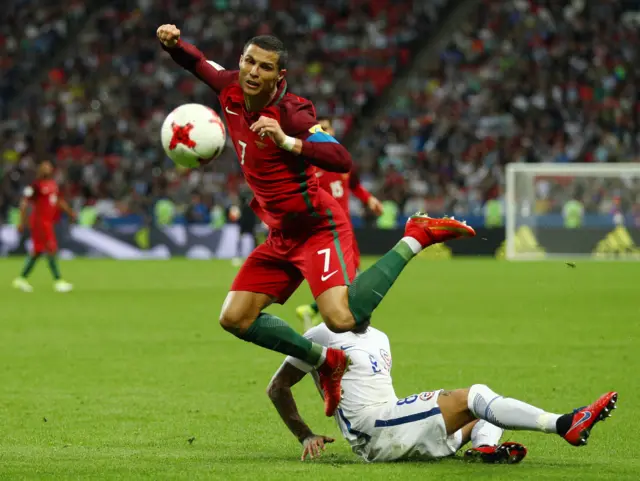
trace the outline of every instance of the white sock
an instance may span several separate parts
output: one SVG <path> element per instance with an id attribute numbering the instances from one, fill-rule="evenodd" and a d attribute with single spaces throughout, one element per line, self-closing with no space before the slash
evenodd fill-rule
<path id="1" fill-rule="evenodd" d="M 317 368 L 319 367 L 325 362 L 327 353 L 327 347 L 324 347 L 323 346 L 321 355 L 318 361 L 315 366 Z"/>
<path id="2" fill-rule="evenodd" d="M 423 247 L 418 240 L 412 237 L 408 236 L 401 238 L 401 241 L 407 244 L 415 255 L 419 254 L 423 249 Z"/>
<path id="3" fill-rule="evenodd" d="M 560 415 L 548 413 L 538 408 L 512 398 L 505 398 L 495 393 L 486 385 L 477 384 L 470 388 L 468 399 L 468 408 L 477 418 L 485 420 L 504 429 L 537 431 L 555 433 L 556 429 L 555 424 Z"/>
<path id="4" fill-rule="evenodd" d="M 471 434 L 471 440 L 473 448 L 481 446 L 497 446 L 504 431 L 503 429 L 484 420 L 479 420 L 472 429 Z"/>

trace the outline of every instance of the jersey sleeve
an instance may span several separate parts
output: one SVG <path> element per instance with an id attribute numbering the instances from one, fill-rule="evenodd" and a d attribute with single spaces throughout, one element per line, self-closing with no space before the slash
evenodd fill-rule
<path id="1" fill-rule="evenodd" d="M 288 103 L 285 116 L 281 118 L 281 126 L 287 135 L 300 139 L 302 143 L 301 155 L 307 158 L 310 163 L 322 169 L 332 172 L 345 173 L 349 172 L 352 166 L 351 155 L 335 138 L 323 130 L 316 118 L 315 109 L 310 101 L 301 98 L 297 98 Z"/>
<path id="2" fill-rule="evenodd" d="M 303 140 L 307 139 L 311 133 L 311 129 L 318 124 L 315 111 L 313 104 L 305 99 L 296 98 L 286 103 L 285 111 L 281 122 L 283 130 L 286 134 Z"/>
<path id="3" fill-rule="evenodd" d="M 366 204 L 371 196 L 370 192 L 362 186 L 358 173 L 353 169 L 349 177 L 349 185 L 350 189 L 354 196 L 360 200 L 364 204 Z"/>
<path id="4" fill-rule="evenodd" d="M 305 332 L 303 336 L 312 342 L 327 347 L 330 341 L 331 333 L 324 323 L 321 323 Z M 315 367 L 301 360 L 291 356 L 288 356 L 284 362 L 288 363 L 300 370 L 306 373 L 311 372 Z"/>
<path id="5" fill-rule="evenodd" d="M 175 47 L 167 47 L 161 44 L 162 48 L 170 55 L 175 62 L 183 68 L 189 71 L 200 80 L 206 84 L 218 94 L 225 88 L 238 78 L 238 70 L 228 71 L 213 61 L 207 60 L 203 53 L 195 46 L 187 42 L 180 39 Z"/>

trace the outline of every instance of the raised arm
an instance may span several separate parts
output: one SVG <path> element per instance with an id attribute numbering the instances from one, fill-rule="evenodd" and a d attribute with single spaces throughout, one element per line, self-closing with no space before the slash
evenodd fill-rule
<path id="1" fill-rule="evenodd" d="M 58 207 L 68 215 L 71 220 L 75 221 L 76 217 L 75 213 L 64 199 L 59 198 L 58 201 Z"/>
<path id="2" fill-rule="evenodd" d="M 335 442 L 333 438 L 320 435 L 315 435 L 302 418 L 298 410 L 291 388 L 296 384 L 304 377 L 306 373 L 294 366 L 289 362 L 285 361 L 273 377 L 267 389 L 267 394 L 287 427 L 303 446 L 303 452 L 300 460 L 303 460 L 309 455 L 310 458 L 318 457 L 325 448 L 325 443 L 330 443 Z"/>
<path id="3" fill-rule="evenodd" d="M 179 65 L 192 73 L 211 88 L 217 93 L 221 92 L 224 88 L 237 79 L 237 71 L 229 71 L 214 62 L 207 60 L 202 52 L 193 45 L 180 39 L 180 30 L 174 25 L 167 24 L 160 26 L 157 30 L 157 36 L 161 43 L 163 49 L 169 53 L 174 61 Z"/>

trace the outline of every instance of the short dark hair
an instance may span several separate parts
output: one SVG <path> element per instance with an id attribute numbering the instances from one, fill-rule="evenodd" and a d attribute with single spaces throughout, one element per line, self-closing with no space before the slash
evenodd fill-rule
<path id="1" fill-rule="evenodd" d="M 286 68 L 288 60 L 288 52 L 283 43 L 280 39 L 272 35 L 262 35 L 251 38 L 245 45 L 243 51 L 244 53 L 250 45 L 254 45 L 264 50 L 277 53 L 279 57 L 278 62 L 278 69 L 281 70 Z"/>
<path id="2" fill-rule="evenodd" d="M 364 334 L 370 326 L 371 322 L 370 317 L 359 324 L 358 324 L 350 331 L 356 334 Z"/>

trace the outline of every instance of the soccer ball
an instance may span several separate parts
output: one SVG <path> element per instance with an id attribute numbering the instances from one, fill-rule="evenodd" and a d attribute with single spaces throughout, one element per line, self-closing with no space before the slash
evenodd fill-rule
<path id="1" fill-rule="evenodd" d="M 161 131 L 161 139 L 163 147 L 168 157 L 178 165 L 190 168 L 195 168 L 207 163 L 219 156 L 224 149 L 226 138 L 226 131 L 221 119 L 214 110 L 199 104 L 185 104 L 178 107 L 169 114 L 163 123 Z"/>

